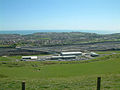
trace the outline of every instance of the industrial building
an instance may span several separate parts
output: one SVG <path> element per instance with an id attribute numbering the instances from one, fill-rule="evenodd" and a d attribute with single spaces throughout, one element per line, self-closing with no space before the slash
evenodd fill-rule
<path id="1" fill-rule="evenodd" d="M 39 58 L 36 56 L 22 56 L 22 60 L 37 60 Z"/>
<path id="2" fill-rule="evenodd" d="M 76 56 L 74 55 L 72 56 L 52 56 L 51 59 L 52 60 L 65 59 L 76 59 Z"/>
<path id="3" fill-rule="evenodd" d="M 65 56 L 76 55 L 82 55 L 82 52 L 61 52 L 60 54 L 61 56 Z"/>
<path id="4" fill-rule="evenodd" d="M 35 61 L 35 60 L 39 61 L 52 60 L 83 60 L 82 57 L 83 59 L 83 55 L 85 60 L 86 57 L 86 59 L 98 56 L 100 56 L 94 52 L 85 53 L 79 52 L 61 52 L 59 55 L 55 56 L 50 55 L 48 56 L 22 56 L 22 61 L 31 61 L 31 60 Z"/>
<path id="5" fill-rule="evenodd" d="M 90 55 L 93 57 L 100 56 L 98 54 L 94 52 L 90 52 Z"/>

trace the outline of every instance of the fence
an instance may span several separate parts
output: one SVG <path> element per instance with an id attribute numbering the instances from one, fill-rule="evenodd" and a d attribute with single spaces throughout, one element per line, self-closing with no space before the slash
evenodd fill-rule
<path id="1" fill-rule="evenodd" d="M 100 90 L 101 82 L 101 77 L 98 77 L 97 80 L 97 89 L 95 90 Z M 22 90 L 25 90 L 25 81 L 23 81 L 22 84 Z"/>

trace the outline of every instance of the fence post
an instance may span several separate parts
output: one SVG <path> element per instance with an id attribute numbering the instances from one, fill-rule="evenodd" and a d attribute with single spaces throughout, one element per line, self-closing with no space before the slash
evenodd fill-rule
<path id="1" fill-rule="evenodd" d="M 101 81 L 101 77 L 98 77 L 97 80 L 97 90 L 100 90 Z"/>
<path id="2" fill-rule="evenodd" d="M 25 81 L 23 81 L 22 84 L 22 90 L 25 90 Z"/>

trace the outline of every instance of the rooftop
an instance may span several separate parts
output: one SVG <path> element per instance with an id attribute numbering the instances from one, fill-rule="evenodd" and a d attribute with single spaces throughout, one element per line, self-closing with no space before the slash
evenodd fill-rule
<path id="1" fill-rule="evenodd" d="M 82 54 L 82 52 L 61 52 L 61 54 Z"/>

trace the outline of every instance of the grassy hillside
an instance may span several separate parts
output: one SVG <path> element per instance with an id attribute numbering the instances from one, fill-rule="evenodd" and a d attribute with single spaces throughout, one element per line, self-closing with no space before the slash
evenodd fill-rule
<path id="1" fill-rule="evenodd" d="M 96 78 L 99 76 L 103 77 L 102 78 L 102 90 L 119 90 L 120 88 L 120 54 L 113 54 L 115 55 L 111 55 L 97 58 L 92 60 L 84 61 L 77 61 L 65 62 L 61 61 L 57 62 L 58 61 L 48 62 L 0 62 L 0 90 L 21 90 L 21 81 L 26 81 L 26 90 L 95 90 L 96 88 Z"/>

